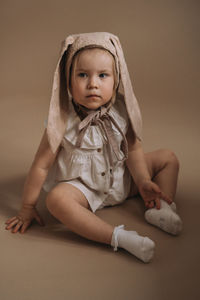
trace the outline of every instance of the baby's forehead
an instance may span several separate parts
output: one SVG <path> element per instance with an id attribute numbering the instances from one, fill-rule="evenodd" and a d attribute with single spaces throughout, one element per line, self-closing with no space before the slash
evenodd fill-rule
<path id="1" fill-rule="evenodd" d="M 81 50 L 75 57 L 74 60 L 74 67 L 75 67 L 83 65 L 88 65 L 88 66 L 93 64 L 97 65 L 108 66 L 109 67 L 113 66 L 114 62 L 114 59 L 111 53 L 105 49 L 97 48 L 93 48 L 89 49 L 85 49 Z"/>
<path id="2" fill-rule="evenodd" d="M 78 51 L 79 54 L 83 54 L 88 53 L 93 54 L 97 53 L 101 54 L 106 53 L 111 55 L 109 51 L 104 48 L 100 47 L 96 46 L 98 47 L 91 47 L 91 49 L 88 45 L 88 47 L 83 48 Z"/>

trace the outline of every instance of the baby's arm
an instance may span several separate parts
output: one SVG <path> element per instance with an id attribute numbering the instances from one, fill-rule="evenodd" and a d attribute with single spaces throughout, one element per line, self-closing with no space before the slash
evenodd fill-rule
<path id="1" fill-rule="evenodd" d="M 47 136 L 46 128 L 43 136 L 27 177 L 24 186 L 22 197 L 22 203 L 21 208 L 17 216 L 11 218 L 6 221 L 7 226 L 6 229 L 13 229 L 12 233 L 16 233 L 21 227 L 21 233 L 24 232 L 31 223 L 34 218 L 43 226 L 43 222 L 37 211 L 36 206 L 41 189 L 44 182 L 47 176 L 48 172 L 56 157 L 59 151 L 59 148 L 54 155 L 50 148 Z"/>
<path id="2" fill-rule="evenodd" d="M 36 154 L 25 182 L 24 187 L 22 199 L 22 205 L 27 205 L 35 207 L 37 202 L 37 199 L 40 193 L 40 191 L 45 180 L 47 176 L 49 170 L 55 159 L 58 152 L 58 150 L 54 155 L 52 151 L 51 151 L 47 137 L 46 128 L 45 131 Z"/>
<path id="3" fill-rule="evenodd" d="M 135 136 L 130 125 L 127 133 L 128 149 L 129 153 L 128 154 L 128 158 L 126 162 L 127 166 L 140 193 L 144 201 L 147 208 L 151 208 L 154 207 L 154 201 L 158 210 L 160 207 L 160 198 L 165 199 L 169 204 L 171 201 L 167 196 L 163 194 L 158 185 L 151 180 L 151 176 L 148 169 L 145 159 L 144 153 L 143 151 L 142 144 Z"/>

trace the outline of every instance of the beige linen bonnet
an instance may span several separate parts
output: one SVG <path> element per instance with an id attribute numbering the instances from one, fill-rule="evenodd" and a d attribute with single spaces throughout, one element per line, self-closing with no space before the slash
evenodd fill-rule
<path id="1" fill-rule="evenodd" d="M 133 129 L 137 137 L 141 140 L 142 130 L 142 122 L 141 115 L 137 100 L 134 94 L 129 74 L 120 42 L 117 36 L 107 32 L 95 32 L 93 33 L 88 33 L 74 34 L 69 36 L 63 41 L 59 58 L 54 75 L 53 84 L 48 117 L 47 132 L 49 143 L 53 153 L 55 153 L 59 146 L 64 135 L 68 116 L 68 104 L 71 100 L 71 96 L 69 90 L 69 80 L 71 63 L 76 52 L 83 48 L 90 46 L 98 46 L 107 50 L 114 56 L 117 75 L 117 81 L 116 86 L 120 85 L 122 89 L 121 93 L 124 98 L 124 100 L 130 121 Z M 116 95 L 116 100 L 118 96 Z"/>

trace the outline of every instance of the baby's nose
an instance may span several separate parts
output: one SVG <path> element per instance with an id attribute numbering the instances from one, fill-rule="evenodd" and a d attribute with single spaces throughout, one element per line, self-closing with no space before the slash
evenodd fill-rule
<path id="1" fill-rule="evenodd" d="M 95 76 L 91 76 L 89 79 L 88 84 L 88 88 L 97 88 L 98 86 L 98 81 L 96 77 Z"/>

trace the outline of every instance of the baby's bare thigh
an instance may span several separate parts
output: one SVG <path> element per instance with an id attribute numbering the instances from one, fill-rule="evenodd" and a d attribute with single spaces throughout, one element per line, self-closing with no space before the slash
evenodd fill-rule
<path id="1" fill-rule="evenodd" d="M 88 202 L 85 196 L 79 189 L 72 185 L 65 182 L 60 182 L 62 183 L 58 183 L 49 193 L 47 197 L 47 201 L 51 198 L 59 201 L 59 199 L 63 201 L 67 200 L 66 201 L 66 202 L 75 201 L 81 205 L 82 206 L 90 210 L 91 210 Z"/>

